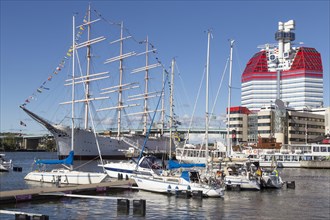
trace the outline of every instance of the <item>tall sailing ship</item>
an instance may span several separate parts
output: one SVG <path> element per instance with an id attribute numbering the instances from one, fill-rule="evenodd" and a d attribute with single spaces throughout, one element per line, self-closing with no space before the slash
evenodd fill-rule
<path id="1" fill-rule="evenodd" d="M 76 97 L 81 97 L 74 100 L 61 103 L 63 105 L 75 103 L 79 107 L 82 117 L 74 120 L 81 120 L 74 126 L 75 159 L 90 159 L 97 158 L 99 154 L 96 144 L 96 138 L 103 158 L 108 159 L 121 159 L 125 157 L 125 152 L 130 148 L 140 149 L 144 141 L 151 113 L 155 111 L 151 105 L 151 99 L 155 97 L 164 96 L 161 88 L 162 82 L 158 84 L 158 91 L 151 91 L 149 81 L 151 77 L 163 80 L 168 75 L 161 61 L 157 56 L 156 48 L 149 42 L 148 37 L 144 40 L 138 42 L 135 37 L 131 36 L 127 28 L 124 28 L 123 22 L 117 23 L 108 20 L 95 10 L 89 7 L 81 25 L 76 27 L 78 33 L 74 36 L 75 48 L 71 47 L 60 64 L 48 79 L 58 74 L 70 59 L 71 55 L 75 53 L 78 61 L 70 65 L 77 65 L 80 76 L 73 79 L 66 79 L 66 86 L 71 87 L 75 85 L 72 90 Z M 53 135 L 56 142 L 59 159 L 65 158 L 70 153 L 72 130 L 70 125 L 52 123 L 27 108 L 27 104 L 39 93 L 35 93 L 20 106 L 29 116 L 42 125 Z M 162 133 L 165 126 L 165 101 L 163 101 L 161 110 L 156 110 L 161 113 L 159 122 L 155 124 L 146 144 L 147 151 L 155 153 L 166 153 L 170 138 Z M 90 117 L 106 112 L 103 116 L 103 121 L 117 121 L 111 129 L 105 129 L 101 132 L 94 132 L 90 125 Z M 110 54 L 117 50 L 116 55 L 102 61 L 102 65 L 107 71 L 94 73 L 95 66 L 94 59 L 100 60 L 100 53 L 96 52 L 95 48 L 108 50 Z M 115 30 L 120 39 L 110 39 L 117 35 L 113 33 L 108 33 L 110 40 L 105 36 L 92 37 L 94 30 Z M 109 27 L 98 29 L 93 26 L 103 22 Z M 109 77 L 117 80 L 116 85 L 109 86 L 110 82 Z M 92 92 L 93 83 L 98 83 L 97 87 L 101 89 Z M 134 48 L 138 51 L 123 52 L 128 48 Z M 80 61 L 78 53 L 87 53 Z M 46 89 L 44 82 L 37 92 Z M 138 112 L 137 108 L 142 106 L 142 111 Z M 142 67 L 138 66 L 140 62 L 144 62 Z M 129 65 L 128 60 L 135 60 Z M 85 60 L 84 68 L 81 60 Z M 115 106 L 108 106 L 113 102 Z M 88 111 L 95 108 L 95 112 Z M 141 92 L 137 94 L 139 87 Z M 97 19 L 92 20 L 96 15 Z M 91 109 L 89 105 L 93 105 Z M 129 121 L 133 116 L 133 120 Z"/>

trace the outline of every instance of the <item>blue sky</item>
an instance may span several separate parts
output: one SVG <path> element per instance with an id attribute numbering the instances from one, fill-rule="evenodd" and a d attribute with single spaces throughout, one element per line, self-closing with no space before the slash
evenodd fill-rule
<path id="1" fill-rule="evenodd" d="M 147 35 L 150 41 L 157 49 L 157 56 L 167 68 L 174 56 L 177 63 L 177 72 L 175 89 L 176 113 L 182 118 L 191 116 L 206 61 L 207 37 L 206 31 L 211 28 L 213 37 L 211 44 L 210 67 L 210 109 L 212 108 L 229 52 L 229 39 L 235 39 L 233 70 L 232 106 L 240 106 L 240 97 L 241 75 L 248 60 L 259 50 L 256 46 L 268 43 L 275 43 L 274 34 L 277 30 L 279 21 L 285 22 L 292 19 L 296 22 L 296 42 L 304 42 L 305 46 L 314 47 L 321 53 L 324 73 L 324 105 L 328 107 L 330 98 L 329 91 L 330 84 L 329 75 L 329 1 L 322 1 L 91 1 L 92 8 L 97 10 L 101 15 L 110 21 L 123 22 L 125 26 L 136 39 L 145 39 Z M 29 118 L 19 107 L 34 92 L 56 67 L 66 53 L 72 41 L 72 14 L 78 13 L 77 18 L 85 14 L 89 1 L 11 1 L 1 0 L 1 132 L 9 131 L 14 132 L 21 131 L 28 134 L 46 133 L 45 129 Z M 31 111 L 40 112 L 42 116 L 52 121 L 58 121 L 57 112 L 49 105 L 59 101 L 50 95 L 58 85 L 64 83 L 58 81 L 59 77 L 48 83 L 49 92 L 45 90 L 27 106 Z M 227 105 L 227 95 L 228 75 L 226 72 L 214 113 L 216 115 L 223 114 Z M 198 101 L 195 116 L 201 119 L 205 113 L 205 106 L 204 101 Z M 20 121 L 26 122 L 27 127 L 20 126 Z M 203 100 L 204 91 L 202 86 L 201 100 Z"/>

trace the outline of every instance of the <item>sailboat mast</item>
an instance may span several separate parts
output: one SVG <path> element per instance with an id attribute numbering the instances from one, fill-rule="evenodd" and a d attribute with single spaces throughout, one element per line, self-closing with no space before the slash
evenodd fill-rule
<path id="1" fill-rule="evenodd" d="M 145 72 L 145 83 L 144 100 L 144 111 L 143 116 L 144 120 L 143 133 L 145 135 L 147 131 L 147 124 L 148 108 L 147 103 L 148 105 L 148 88 L 149 72 L 148 65 L 149 59 L 148 54 L 149 46 L 148 37 L 147 35 L 146 42 L 146 62 L 145 67 L 146 65 Z"/>
<path id="2" fill-rule="evenodd" d="M 119 70 L 119 83 L 118 100 L 118 109 L 117 126 L 117 135 L 118 137 L 121 136 L 121 116 L 123 103 L 122 102 L 122 89 L 123 71 L 123 57 L 122 59 L 123 51 L 123 22 L 121 22 L 120 47 L 120 55 Z"/>
<path id="3" fill-rule="evenodd" d="M 72 59 L 72 102 L 71 107 L 72 113 L 71 118 L 72 122 L 71 137 L 71 149 L 73 152 L 74 146 L 74 131 L 75 125 L 74 121 L 75 115 L 75 106 L 74 102 L 75 98 L 75 55 L 76 51 L 75 44 L 75 14 L 73 17 L 73 31 L 72 48 L 73 52 Z M 70 167 L 71 171 L 73 168 L 73 167 L 71 164 Z"/>
<path id="4" fill-rule="evenodd" d="M 232 65 L 233 49 L 233 45 L 235 41 L 233 40 L 231 40 L 230 43 L 230 59 L 229 74 L 229 78 L 228 95 L 228 99 L 227 116 L 227 157 L 229 157 L 230 156 L 232 152 L 231 153 L 232 146 L 231 148 L 230 133 L 230 112 L 231 100 L 232 76 Z"/>
<path id="5" fill-rule="evenodd" d="M 171 79 L 170 96 L 170 135 L 169 152 L 169 159 L 173 158 L 172 157 L 172 151 L 171 153 L 172 147 L 172 136 L 173 118 L 173 102 L 174 84 L 174 72 L 175 60 L 173 57 L 172 61 L 171 70 Z"/>
<path id="6" fill-rule="evenodd" d="M 87 52 L 87 65 L 86 72 L 85 91 L 85 99 L 88 100 L 89 100 L 90 97 L 89 84 L 90 64 L 91 58 L 91 46 L 89 42 L 90 42 L 90 33 L 91 27 L 90 23 L 91 19 L 91 9 L 89 4 L 88 15 L 88 31 L 87 36 L 88 34 Z M 85 103 L 85 121 L 84 128 L 87 129 L 88 129 L 88 125 L 89 107 L 88 108 L 89 103 L 87 100 Z"/>
<path id="7" fill-rule="evenodd" d="M 162 95 L 162 101 L 161 105 L 162 103 L 161 119 L 162 126 L 161 131 L 161 135 L 165 134 L 164 133 L 165 116 L 165 92 L 163 88 L 162 92 L 161 97 Z M 163 74 L 162 83 L 164 86 L 165 76 L 165 69 L 163 69 Z"/>
<path id="8" fill-rule="evenodd" d="M 208 160 L 209 155 L 208 142 L 208 138 L 209 120 L 209 83 L 209 69 L 210 51 L 210 44 L 211 32 L 212 31 L 208 30 L 208 38 L 207 51 L 207 55 L 206 72 L 206 106 L 205 123 L 205 138 L 206 156 L 206 163 Z"/>

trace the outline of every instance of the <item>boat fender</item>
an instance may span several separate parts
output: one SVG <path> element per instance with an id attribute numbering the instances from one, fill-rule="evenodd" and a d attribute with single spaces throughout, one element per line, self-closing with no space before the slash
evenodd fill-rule
<path id="1" fill-rule="evenodd" d="M 172 192 L 171 191 L 171 185 L 168 185 L 167 190 L 168 193 Z"/>
<path id="2" fill-rule="evenodd" d="M 13 167 L 13 171 L 16 172 L 22 172 L 22 167 Z"/>
<path id="3" fill-rule="evenodd" d="M 286 183 L 287 187 L 288 188 L 295 189 L 295 181 L 290 181 L 292 182 L 288 182 Z"/>
<path id="4" fill-rule="evenodd" d="M 177 185 L 175 188 L 175 194 L 178 195 L 179 193 L 179 187 Z"/>
<path id="5" fill-rule="evenodd" d="M 57 178 L 55 180 L 57 181 L 55 183 L 56 187 L 60 187 L 61 183 L 61 176 L 60 175 L 55 177 Z"/>

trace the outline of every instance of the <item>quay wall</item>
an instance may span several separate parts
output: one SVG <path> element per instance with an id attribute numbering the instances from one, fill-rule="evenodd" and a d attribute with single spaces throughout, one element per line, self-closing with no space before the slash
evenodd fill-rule
<path id="1" fill-rule="evenodd" d="M 306 168 L 321 169 L 330 169 L 330 160 L 325 160 L 327 161 L 300 161 L 300 164 L 302 168 Z"/>

